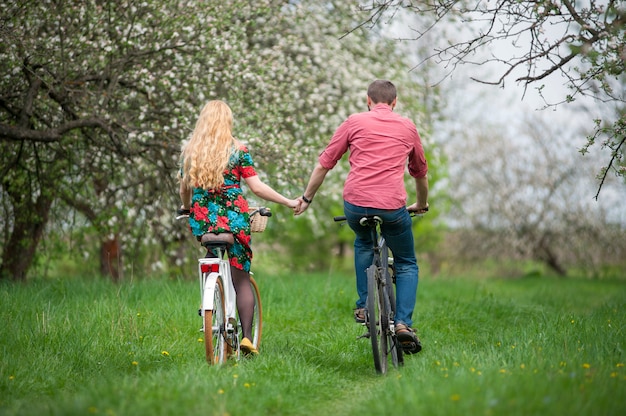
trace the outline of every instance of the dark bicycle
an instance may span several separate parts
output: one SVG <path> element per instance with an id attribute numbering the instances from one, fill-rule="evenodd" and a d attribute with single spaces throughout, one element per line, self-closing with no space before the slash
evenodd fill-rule
<path id="1" fill-rule="evenodd" d="M 362 336 L 370 339 L 373 353 L 375 369 L 379 373 L 385 374 L 388 369 L 388 358 L 390 354 L 394 368 L 404 364 L 403 350 L 395 331 L 394 318 L 396 310 L 395 291 L 392 285 L 395 284 L 395 271 L 392 257 L 385 241 L 380 232 L 380 226 L 384 220 L 375 215 L 368 215 L 360 218 L 360 225 L 370 227 L 373 244 L 372 248 L 374 255 L 372 264 L 367 270 L 367 282 L 368 294 L 366 302 L 365 321 L 364 325 L 368 328 L 368 332 Z M 335 222 L 346 221 L 345 216 L 334 217 Z"/>

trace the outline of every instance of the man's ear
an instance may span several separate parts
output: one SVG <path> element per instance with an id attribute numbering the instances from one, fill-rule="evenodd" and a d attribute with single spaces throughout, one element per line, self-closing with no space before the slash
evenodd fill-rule
<path id="1" fill-rule="evenodd" d="M 397 103 L 397 97 L 392 101 L 391 106 L 392 110 L 393 110 Z"/>
<path id="2" fill-rule="evenodd" d="M 371 98 L 372 97 L 367 96 L 367 106 L 370 107 L 373 105 Z"/>

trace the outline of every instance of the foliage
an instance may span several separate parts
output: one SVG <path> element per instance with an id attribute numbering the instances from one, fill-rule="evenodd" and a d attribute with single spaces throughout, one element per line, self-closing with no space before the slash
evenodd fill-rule
<path id="1" fill-rule="evenodd" d="M 189 135 L 201 106 L 209 99 L 224 99 L 234 108 L 237 137 L 248 144 L 263 178 L 280 191 L 290 193 L 302 188 L 315 157 L 332 132 L 347 115 L 363 107 L 365 86 L 374 78 L 391 78 L 408 91 L 419 88 L 402 67 L 402 58 L 384 41 L 363 30 L 348 41 L 339 41 L 340 34 L 356 22 L 345 2 L 320 1 L 303 4 L 280 0 L 212 2 L 150 0 L 143 2 L 11 2 L 0 5 L 0 68 L 4 75 L 0 80 L 0 141 L 3 247 L 2 276 L 23 280 L 45 232 L 64 232 L 68 227 L 81 226 L 85 239 L 75 241 L 80 251 L 91 252 L 94 245 L 119 238 L 128 258 L 134 259 L 147 247 L 159 247 L 173 263 L 186 232 L 171 219 L 178 202 L 175 178 L 181 140 Z"/>
<path id="2" fill-rule="evenodd" d="M 547 0 L 533 1 L 503 0 L 494 2 L 457 0 L 408 2 L 400 0 L 378 0 L 362 6 L 365 15 L 357 27 L 383 25 L 392 19 L 408 15 L 407 21 L 411 34 L 403 39 L 428 42 L 434 38 L 442 40 L 433 44 L 433 50 L 423 60 L 435 59 L 451 73 L 460 65 L 490 66 L 500 73 L 495 80 L 473 79 L 484 84 L 503 86 L 507 80 L 512 79 L 521 84 L 525 92 L 529 86 L 536 86 L 540 94 L 550 82 L 563 80 L 569 91 L 556 102 L 545 101 L 547 107 L 573 102 L 581 97 L 590 97 L 600 105 L 614 104 L 623 110 L 614 115 L 606 115 L 601 126 L 594 124 L 596 128 L 583 152 L 593 145 L 595 136 L 604 135 L 602 146 L 610 149 L 609 160 L 599 174 L 598 195 L 609 171 L 625 178 L 624 161 L 624 113 L 625 93 L 626 9 L 624 2 L 616 0 L 598 1 Z M 436 36 L 427 38 L 432 31 Z"/>
<path id="3" fill-rule="evenodd" d="M 520 129 L 514 140 L 507 140 L 502 128 L 486 125 L 465 129 L 459 139 L 449 142 L 451 156 L 450 163 L 452 180 L 449 185 L 450 194 L 459 199 L 450 212 L 456 220 L 454 226 L 458 232 L 454 237 L 460 241 L 453 248 L 454 256 L 477 259 L 498 258 L 503 261 L 513 259 L 538 261 L 565 277 L 570 269 L 584 268 L 589 274 L 597 273 L 602 264 L 617 264 L 626 252 L 626 246 L 622 243 L 624 230 L 619 207 L 607 203 L 604 207 L 584 194 L 593 184 L 589 174 L 593 169 L 589 160 L 578 160 L 572 138 L 559 126 L 529 115 L 519 118 Z"/>
<path id="4" fill-rule="evenodd" d="M 219 367 L 207 367 L 199 337 L 200 318 L 195 314 L 199 297 L 195 280 L 138 279 L 115 285 L 108 280 L 87 278 L 50 280 L 35 279 L 24 285 L 0 284 L 0 318 L 4 324 L 0 339 L 3 358 L 0 362 L 0 413 L 4 415 L 44 414 L 126 414 L 139 415 L 199 414 L 302 415 L 325 413 L 348 415 L 377 414 L 499 414 L 516 415 L 539 414 L 622 414 L 626 408 L 623 392 L 626 381 L 624 343 L 626 286 L 620 281 L 556 280 L 552 279 L 476 280 L 461 274 L 450 279 L 423 279 L 415 315 L 424 349 L 418 355 L 406 357 L 405 366 L 382 377 L 375 373 L 368 339 L 357 339 L 364 329 L 353 322 L 351 310 L 355 295 L 353 275 L 333 274 L 262 274 L 258 273 L 265 315 L 260 357 Z"/>

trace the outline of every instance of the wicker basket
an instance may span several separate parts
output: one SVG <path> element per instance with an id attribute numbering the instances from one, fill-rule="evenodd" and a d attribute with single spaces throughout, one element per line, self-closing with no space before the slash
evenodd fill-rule
<path id="1" fill-rule="evenodd" d="M 250 218 L 250 224 L 251 232 L 263 232 L 265 229 L 267 224 L 268 218 L 267 216 L 261 216 L 258 211 L 260 207 L 249 206 Z"/>

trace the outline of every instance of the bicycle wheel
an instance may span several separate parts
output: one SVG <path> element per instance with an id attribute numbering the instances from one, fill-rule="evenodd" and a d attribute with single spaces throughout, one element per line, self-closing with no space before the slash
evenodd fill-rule
<path id="1" fill-rule="evenodd" d="M 391 326 L 394 321 L 395 313 L 395 303 L 394 288 L 391 282 L 392 280 L 387 274 L 386 279 L 387 283 L 383 291 L 384 295 L 387 314 L 384 315 L 389 318 L 385 321 L 388 323 L 385 329 L 386 337 L 386 342 L 388 347 L 387 351 L 391 354 L 393 367 L 397 367 L 403 365 L 404 361 L 402 348 L 397 338 L 394 330 L 392 330 Z"/>
<path id="2" fill-rule="evenodd" d="M 218 364 L 224 362 L 226 358 L 225 351 L 224 333 L 225 329 L 225 318 L 224 289 L 221 277 L 217 279 L 213 295 L 214 299 L 213 306 L 213 310 L 203 310 L 204 324 L 204 336 L 206 359 L 210 365 Z"/>
<path id="3" fill-rule="evenodd" d="M 386 243 L 383 239 L 380 245 L 381 259 L 381 264 L 386 284 L 385 287 L 385 295 L 382 299 L 386 299 L 385 303 L 390 325 L 387 329 L 387 340 L 388 350 L 391 354 L 391 361 L 395 367 L 404 365 L 404 359 L 402 347 L 398 341 L 396 334 L 391 328 L 391 322 L 394 322 L 396 314 L 395 278 L 395 269 L 393 264 L 393 260 L 389 256 L 389 250 Z"/>
<path id="4" fill-rule="evenodd" d="M 386 373 L 387 369 L 386 351 L 386 337 L 381 336 L 382 332 L 380 327 L 381 319 L 381 300 L 379 291 L 378 280 L 379 268 L 373 264 L 367 270 L 368 294 L 366 302 L 367 313 L 366 316 L 366 321 L 369 331 L 369 337 L 371 342 L 375 369 L 380 373 Z"/>
<path id="5" fill-rule="evenodd" d="M 391 342 L 391 326 L 392 318 L 389 300 L 389 293 L 388 288 L 386 285 L 386 274 L 379 268 L 378 281 L 377 280 L 378 289 L 378 295 L 380 306 L 380 323 L 379 342 L 381 353 L 381 361 L 382 373 L 386 373 L 388 368 L 388 356 L 390 352 L 390 347 L 394 345 Z"/>

